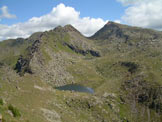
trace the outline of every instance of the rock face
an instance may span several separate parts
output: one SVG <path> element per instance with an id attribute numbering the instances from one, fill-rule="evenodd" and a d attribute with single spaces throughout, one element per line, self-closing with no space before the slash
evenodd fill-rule
<path id="1" fill-rule="evenodd" d="M 81 33 L 71 25 L 65 25 L 64 27 L 60 26 L 56 27 L 53 31 L 58 32 L 64 32 L 62 33 L 71 32 L 75 32 L 81 35 Z"/>
<path id="2" fill-rule="evenodd" d="M 28 73 L 32 74 L 32 71 L 29 65 L 30 65 L 30 61 L 33 57 L 34 53 L 38 51 L 40 45 L 40 41 L 38 40 L 37 40 L 31 45 L 33 46 L 28 47 L 26 51 L 27 53 L 27 55 L 23 57 L 24 56 L 20 56 L 16 64 L 15 69 L 17 72 L 18 73 L 22 76 L 23 75 L 25 74 L 23 73 Z"/>
<path id="3" fill-rule="evenodd" d="M 157 113 L 161 114 L 162 112 L 162 87 L 158 84 L 154 83 L 150 83 L 144 80 L 143 81 L 143 76 L 136 76 L 136 77 L 130 80 L 124 82 L 123 87 L 128 93 L 129 91 L 128 98 L 128 99 L 132 101 L 133 99 L 135 102 L 136 103 L 132 102 L 132 104 L 139 103 L 149 108 L 150 109 L 154 109 Z"/>
<path id="4" fill-rule="evenodd" d="M 53 121 L 57 122 L 61 122 L 61 120 L 59 114 L 53 110 L 53 111 L 43 108 L 40 110 L 42 111 L 44 116 L 47 120 L 49 122 L 55 122 Z"/>
<path id="5" fill-rule="evenodd" d="M 4 64 L 0 62 L 0 66 L 1 68 Z"/>
<path id="6" fill-rule="evenodd" d="M 85 56 L 85 55 L 89 54 L 96 57 L 100 57 L 101 56 L 99 52 L 92 50 L 83 50 L 73 46 L 74 45 L 70 45 L 66 43 L 64 44 L 67 46 L 72 50 L 77 53 L 81 54 Z"/>
<path id="7" fill-rule="evenodd" d="M 24 73 L 28 73 L 32 74 L 31 68 L 29 67 L 30 61 L 30 59 L 26 59 L 22 57 L 24 56 L 20 56 L 20 57 L 17 62 L 16 65 L 15 69 L 17 72 L 18 73 L 22 76 Z"/>

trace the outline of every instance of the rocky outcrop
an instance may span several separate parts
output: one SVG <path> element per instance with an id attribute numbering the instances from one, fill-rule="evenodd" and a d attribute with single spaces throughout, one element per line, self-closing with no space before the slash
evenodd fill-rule
<path id="1" fill-rule="evenodd" d="M 67 58 L 72 56 L 67 53 L 61 52 L 59 52 L 53 53 L 53 50 L 49 48 L 46 48 L 46 52 L 51 58 L 45 65 L 43 57 L 44 58 L 41 54 L 42 53 L 36 53 L 30 62 L 30 66 L 32 67 L 32 70 L 34 74 L 40 76 L 41 80 L 43 80 L 45 82 L 49 83 L 53 86 L 60 86 L 65 85 L 65 84 L 74 82 L 73 76 L 67 71 L 66 67 L 71 64 L 67 59 Z M 41 61 L 43 62 L 40 62 Z"/>
<path id="2" fill-rule="evenodd" d="M 125 81 L 123 85 L 124 90 L 127 91 L 128 95 L 127 98 L 131 101 L 136 101 L 134 102 L 129 102 L 132 104 L 138 103 L 156 111 L 158 113 L 162 113 L 162 86 L 161 86 L 158 84 L 149 82 L 144 80 L 142 76 L 136 76 L 136 77 L 130 80 Z"/>
<path id="3" fill-rule="evenodd" d="M 71 25 L 65 25 L 64 27 L 60 26 L 57 27 L 52 31 L 65 33 L 68 32 L 75 32 L 81 35 L 81 33 Z"/>
<path id="4" fill-rule="evenodd" d="M 29 58 L 25 58 L 22 56 L 20 56 L 16 64 L 15 70 L 18 71 L 16 72 L 20 74 L 20 76 L 24 75 L 24 73 L 30 73 L 31 74 L 32 73 L 31 69 L 29 65 L 30 63 L 30 59 Z"/>
<path id="5" fill-rule="evenodd" d="M 61 119 L 60 115 L 54 110 L 50 110 L 43 108 L 41 108 L 42 113 L 43 111 L 43 116 L 45 117 L 48 122 L 62 122 Z"/>
<path id="6" fill-rule="evenodd" d="M 36 52 L 37 52 L 40 45 L 40 40 L 36 40 L 32 45 L 33 46 L 28 47 L 27 50 L 29 51 L 28 55 L 34 56 L 32 55 Z"/>
<path id="7" fill-rule="evenodd" d="M 16 64 L 15 69 L 17 72 L 18 74 L 19 72 L 20 76 L 25 75 L 23 74 L 28 73 L 32 74 L 32 71 L 30 67 L 30 61 L 32 58 L 35 52 L 37 52 L 39 49 L 40 44 L 40 40 L 35 40 L 31 47 L 30 45 L 26 50 L 26 52 L 27 54 L 23 56 L 21 55 L 18 60 Z"/>
<path id="8" fill-rule="evenodd" d="M 81 54 L 85 56 L 85 55 L 90 54 L 95 57 L 100 57 L 101 56 L 99 52 L 97 51 L 86 49 L 88 50 L 84 50 L 74 46 L 67 43 L 64 43 L 64 45 L 68 47 L 75 52 Z"/>
<path id="9" fill-rule="evenodd" d="M 0 62 L 0 67 L 4 66 L 4 63 Z"/>
<path id="10" fill-rule="evenodd" d="M 97 51 L 92 50 L 88 50 L 89 53 L 93 56 L 97 57 L 101 57 L 100 53 Z"/>

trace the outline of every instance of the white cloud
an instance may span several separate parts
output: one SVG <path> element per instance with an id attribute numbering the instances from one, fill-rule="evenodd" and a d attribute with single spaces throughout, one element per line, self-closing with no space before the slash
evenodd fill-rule
<path id="1" fill-rule="evenodd" d="M 0 20 L 4 18 L 9 18 L 7 19 L 16 18 L 16 15 L 10 14 L 8 11 L 8 7 L 6 6 L 2 6 L 4 7 L 0 8 L 1 13 L 0 16 Z"/>
<path id="2" fill-rule="evenodd" d="M 122 18 L 122 20 L 128 24 L 136 26 L 151 28 L 159 30 L 162 30 L 162 0 L 117 0 L 120 1 L 123 5 L 127 5 L 129 7 L 125 10 L 125 14 Z"/>
<path id="3" fill-rule="evenodd" d="M 10 26 L 6 25 L 0 25 L 0 31 L 1 29 L 0 38 L 1 40 L 4 39 L 22 37 L 27 37 L 31 34 L 35 32 L 48 30 L 52 29 L 57 26 L 60 25 L 65 26 L 63 25 L 70 24 L 72 25 L 77 29 L 83 34 L 87 36 L 89 36 L 93 34 L 97 31 L 102 27 L 104 26 L 107 21 L 102 20 L 104 19 L 99 18 L 95 18 L 85 17 L 81 18 L 80 16 L 80 12 L 76 11 L 74 8 L 66 6 L 64 4 L 60 4 L 53 8 L 51 12 L 47 14 L 40 17 L 34 17 L 30 19 L 26 22 L 22 23 L 18 23 Z"/>
<path id="4" fill-rule="evenodd" d="M 113 22 L 120 23 L 121 23 L 121 20 L 116 20 Z"/>
<path id="5" fill-rule="evenodd" d="M 143 2 L 150 1 L 148 0 L 116 0 L 122 3 L 123 5 L 127 6 L 128 5 L 137 4 Z"/>

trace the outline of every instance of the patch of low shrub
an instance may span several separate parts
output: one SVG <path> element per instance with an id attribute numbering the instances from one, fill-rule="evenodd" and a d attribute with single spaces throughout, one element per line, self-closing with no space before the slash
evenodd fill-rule
<path id="1" fill-rule="evenodd" d="M 131 74 L 136 72 L 139 66 L 135 63 L 133 62 L 121 62 L 121 66 L 124 66 L 128 68 L 128 70 Z"/>
<path id="2" fill-rule="evenodd" d="M 15 107 L 10 104 L 8 107 L 8 111 L 9 109 L 12 113 L 14 117 L 20 117 L 21 115 L 19 110 Z"/>
<path id="3" fill-rule="evenodd" d="M 3 105 L 4 103 L 2 98 L 0 98 L 0 105 Z"/>

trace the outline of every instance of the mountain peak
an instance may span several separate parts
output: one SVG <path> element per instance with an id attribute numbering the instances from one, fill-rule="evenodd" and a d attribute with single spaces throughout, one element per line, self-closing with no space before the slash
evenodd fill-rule
<path id="1" fill-rule="evenodd" d="M 52 30 L 55 31 L 61 31 L 63 27 L 59 25 L 59 26 L 56 27 Z"/>
<path id="2" fill-rule="evenodd" d="M 68 24 L 64 26 L 64 28 L 71 29 L 76 29 L 70 24 Z"/>
<path id="3" fill-rule="evenodd" d="M 123 34 L 122 33 L 122 29 L 125 25 L 120 24 L 110 21 L 106 23 L 105 26 L 95 33 L 95 34 L 90 38 L 95 39 L 99 40 L 97 39 L 102 40 L 109 39 L 109 38 L 111 35 L 116 36 L 120 38 L 121 38 Z"/>
<path id="4" fill-rule="evenodd" d="M 150 40 L 148 41 L 152 40 L 157 39 L 160 37 L 161 37 L 161 33 L 157 31 L 149 29 L 137 27 L 121 24 L 110 21 L 109 22 L 105 24 L 105 26 L 95 33 L 91 38 L 91 39 L 100 40 L 104 40 L 113 41 L 122 42 L 120 41 L 125 42 L 135 40 Z"/>
<path id="5" fill-rule="evenodd" d="M 54 27 L 54 31 L 59 32 L 75 32 L 80 33 L 77 29 L 72 26 L 73 25 L 68 24 L 68 25 L 63 26 L 65 27 L 59 26 L 58 25 L 55 29 Z"/>
<path id="6" fill-rule="evenodd" d="M 112 21 L 108 21 L 106 25 L 115 24 L 116 24 L 116 23 Z"/>
<path id="7" fill-rule="evenodd" d="M 67 25 L 65 25 L 64 28 L 66 31 L 73 31 L 78 32 L 78 30 L 71 25 L 69 24 Z"/>
<path id="8" fill-rule="evenodd" d="M 111 21 L 109 21 L 104 25 L 122 25 L 122 24 Z"/>

